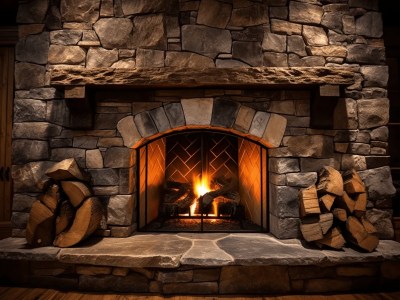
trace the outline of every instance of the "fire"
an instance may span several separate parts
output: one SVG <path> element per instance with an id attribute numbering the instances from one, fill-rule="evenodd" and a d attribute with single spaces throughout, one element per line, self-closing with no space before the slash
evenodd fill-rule
<path id="1" fill-rule="evenodd" d="M 210 181 L 208 177 L 208 175 L 204 174 L 201 179 L 195 179 L 194 182 L 194 188 L 196 195 L 197 199 L 198 198 L 211 191 L 210 185 Z"/>

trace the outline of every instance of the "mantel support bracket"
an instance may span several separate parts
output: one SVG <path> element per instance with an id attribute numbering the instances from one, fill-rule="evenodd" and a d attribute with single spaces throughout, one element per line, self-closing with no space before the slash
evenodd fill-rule
<path id="1" fill-rule="evenodd" d="M 64 92 L 64 97 L 68 108 L 70 112 L 69 127 L 73 129 L 92 129 L 94 122 L 95 108 L 93 102 L 87 92 L 87 88 L 84 86 L 66 86 Z"/>

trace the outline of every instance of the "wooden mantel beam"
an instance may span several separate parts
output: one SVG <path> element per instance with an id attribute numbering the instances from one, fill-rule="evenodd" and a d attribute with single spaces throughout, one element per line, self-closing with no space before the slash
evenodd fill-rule
<path id="1" fill-rule="evenodd" d="M 61 69 L 53 69 L 51 72 L 51 85 L 58 87 L 72 86 L 111 87 L 150 88 L 178 88 L 201 87 L 263 87 L 286 86 L 314 86 L 327 84 L 332 85 L 350 85 L 354 83 L 354 74 L 357 70 L 350 67 L 292 67 L 288 68 L 274 67 L 256 67 L 229 69 L 227 68 L 206 68 L 202 69 L 180 68 L 164 67 L 166 68 L 153 68 L 145 69 L 141 68 L 127 69 L 101 68 L 85 69 L 87 68 Z"/>

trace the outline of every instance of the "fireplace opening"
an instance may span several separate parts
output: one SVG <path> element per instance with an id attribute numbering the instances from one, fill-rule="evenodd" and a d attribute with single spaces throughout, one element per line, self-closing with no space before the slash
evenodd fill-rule
<path id="1" fill-rule="evenodd" d="M 224 132 L 209 130 L 190 130 L 174 133 L 161 137 L 141 146 L 138 150 L 137 160 L 138 166 L 137 182 L 138 212 L 138 230 L 145 231 L 172 232 L 192 231 L 197 232 L 264 232 L 268 230 L 267 209 L 267 149 L 260 144 L 247 138 Z"/>

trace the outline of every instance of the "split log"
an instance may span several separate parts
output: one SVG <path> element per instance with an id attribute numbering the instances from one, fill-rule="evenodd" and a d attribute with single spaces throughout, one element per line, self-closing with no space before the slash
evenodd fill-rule
<path id="1" fill-rule="evenodd" d="M 302 222 L 300 224 L 300 230 L 302 234 L 304 239 L 308 242 L 319 240 L 323 238 L 323 235 L 321 227 L 318 221 L 311 223 L 303 223 L 303 219 Z"/>
<path id="2" fill-rule="evenodd" d="M 45 205 L 53 212 L 51 213 L 55 213 L 56 210 L 59 202 L 60 201 L 59 186 L 56 184 L 52 184 L 52 186 L 51 184 L 44 195 L 43 193 L 40 197 L 39 195 L 39 200 Z"/>
<path id="3" fill-rule="evenodd" d="M 213 201 L 216 197 L 225 195 L 226 194 L 235 191 L 237 188 L 237 180 L 233 179 L 230 179 L 229 181 L 222 179 L 217 179 L 217 181 L 219 180 L 223 183 L 222 187 L 216 190 L 205 193 L 202 197 L 202 207 L 205 208 L 209 206 Z"/>
<path id="4" fill-rule="evenodd" d="M 370 234 L 376 234 L 378 233 L 377 230 L 374 225 L 370 222 L 364 217 L 362 217 L 361 220 L 361 222 L 365 230 Z"/>
<path id="5" fill-rule="evenodd" d="M 334 217 L 340 221 L 345 222 L 347 219 L 347 213 L 345 209 L 339 208 L 334 208 L 332 212 Z"/>
<path id="6" fill-rule="evenodd" d="M 170 203 L 174 202 L 179 199 L 184 195 L 188 194 L 191 188 L 189 184 L 173 181 L 167 181 L 166 183 L 166 187 L 164 193 L 163 202 L 166 203 Z"/>
<path id="7" fill-rule="evenodd" d="M 328 194 L 326 194 L 319 198 L 319 201 L 325 211 L 331 211 L 332 206 L 336 198 L 336 195 Z"/>
<path id="8" fill-rule="evenodd" d="M 326 233 L 322 239 L 315 241 L 317 245 L 324 245 L 334 249 L 342 249 L 346 242 L 346 241 L 341 233 L 340 229 L 337 227 L 333 227 L 330 231 Z"/>
<path id="9" fill-rule="evenodd" d="M 365 228 L 361 222 L 355 217 L 349 216 L 346 222 L 346 228 L 349 234 L 349 241 L 360 248 L 365 250 L 371 252 L 375 250 L 379 243 L 378 237 L 374 234 L 370 234 Z"/>
<path id="10" fill-rule="evenodd" d="M 91 179 L 90 178 L 89 174 L 82 170 L 77 163 L 74 158 L 69 158 L 54 164 L 52 167 L 47 170 L 45 174 L 49 177 L 55 180 L 65 180 L 76 179 L 84 181 L 88 181 Z"/>
<path id="11" fill-rule="evenodd" d="M 26 239 L 29 245 L 35 247 L 39 247 L 51 245 L 53 241 L 54 237 L 54 226 L 55 214 L 45 205 L 39 200 L 36 200 L 32 205 L 30 213 L 26 230 Z"/>
<path id="12" fill-rule="evenodd" d="M 324 166 L 319 172 L 319 180 L 317 188 L 319 192 L 320 191 L 321 191 L 339 196 L 343 196 L 343 180 L 341 175 L 339 171 L 338 171 L 332 167 L 328 166 Z"/>
<path id="13" fill-rule="evenodd" d="M 357 217 L 361 217 L 362 216 L 366 213 L 367 203 L 367 193 L 362 193 L 354 195 L 355 206 L 354 207 L 354 213 Z"/>
<path id="14" fill-rule="evenodd" d="M 94 197 L 86 199 L 83 203 L 78 209 L 76 213 L 75 218 L 71 227 L 68 231 L 59 234 L 54 241 L 54 246 L 63 247 L 70 247 L 78 243 L 86 238 L 94 232 L 99 226 L 103 215 L 102 208 L 101 204 L 98 198 Z"/>
<path id="15" fill-rule="evenodd" d="M 70 202 L 75 208 L 79 206 L 84 200 L 92 195 L 91 191 L 90 190 L 87 185 L 81 182 L 77 181 L 62 181 L 61 184 L 63 190 L 68 197 Z"/>
<path id="16" fill-rule="evenodd" d="M 365 193 L 366 189 L 364 184 L 362 180 L 358 174 L 353 168 L 352 170 L 348 171 L 343 174 L 344 190 L 349 194 L 361 193 Z"/>
<path id="17" fill-rule="evenodd" d="M 319 217 L 319 223 L 321 227 L 322 233 L 325 234 L 326 234 L 331 227 L 332 227 L 333 223 L 333 214 L 331 213 L 327 213 L 325 214 L 321 214 Z"/>
<path id="18" fill-rule="evenodd" d="M 336 201 L 338 207 L 341 208 L 345 209 L 348 214 L 352 214 L 354 210 L 355 206 L 355 202 L 352 198 L 351 199 L 345 191 L 342 196 L 338 197 Z"/>
<path id="19" fill-rule="evenodd" d="M 300 204 L 300 216 L 303 217 L 310 215 L 316 214 L 320 214 L 321 213 L 320 209 L 319 204 L 316 187 L 314 186 L 310 186 L 310 187 L 302 189 L 299 192 Z"/>
<path id="20" fill-rule="evenodd" d="M 217 203 L 217 212 L 218 216 L 223 215 L 228 215 L 233 218 L 236 214 L 237 208 L 240 202 L 240 196 L 238 192 L 234 192 L 236 193 L 230 193 L 224 196 L 219 196 L 214 199 Z"/>
<path id="21" fill-rule="evenodd" d="M 57 216 L 55 226 L 55 234 L 57 235 L 59 234 L 68 228 L 72 223 L 75 213 L 75 212 L 72 205 L 71 205 L 69 201 L 64 201 L 61 203 L 59 215 Z"/>

